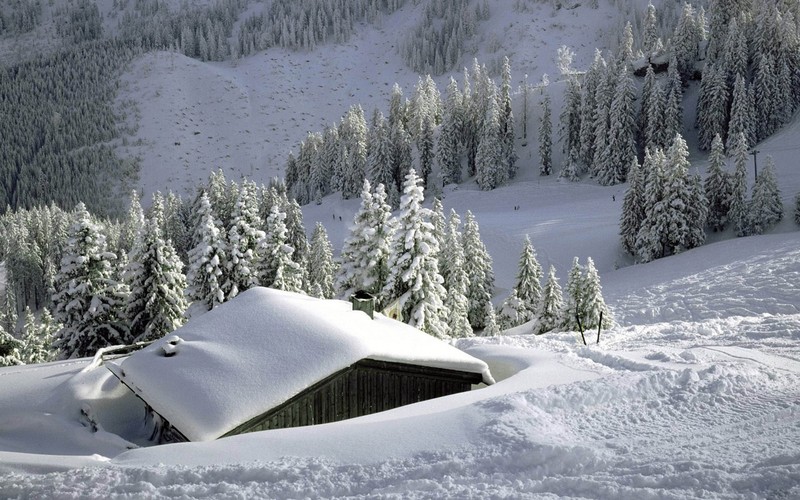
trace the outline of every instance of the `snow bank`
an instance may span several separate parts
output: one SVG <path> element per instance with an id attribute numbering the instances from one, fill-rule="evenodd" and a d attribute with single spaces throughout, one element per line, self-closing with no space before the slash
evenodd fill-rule
<path id="1" fill-rule="evenodd" d="M 479 373 L 488 385 L 494 382 L 484 362 L 409 326 L 376 313 L 374 321 L 344 301 L 318 299 L 293 293 L 258 287 L 244 292 L 231 301 L 191 321 L 173 334 L 118 363 L 110 362 L 107 367 L 191 441 L 205 441 L 215 439 L 237 426 L 284 402 L 308 387 L 362 359 L 396 362 Z"/>

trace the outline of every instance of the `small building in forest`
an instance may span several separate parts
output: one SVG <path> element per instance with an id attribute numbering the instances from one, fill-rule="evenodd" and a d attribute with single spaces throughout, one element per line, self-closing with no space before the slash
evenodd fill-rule
<path id="1" fill-rule="evenodd" d="M 470 390 L 473 385 L 494 383 L 486 363 L 410 326 L 375 313 L 372 318 L 346 301 L 321 299 L 257 286 L 191 321 L 172 334 L 127 357 L 105 363 L 109 370 L 144 402 L 156 423 L 154 439 L 159 442 L 206 441 L 247 432 L 332 422 L 365 415 L 424 400 Z"/>

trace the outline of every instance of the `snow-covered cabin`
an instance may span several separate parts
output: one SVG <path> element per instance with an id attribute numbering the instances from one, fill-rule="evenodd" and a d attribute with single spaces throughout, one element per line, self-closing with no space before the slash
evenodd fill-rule
<path id="1" fill-rule="evenodd" d="M 450 345 L 409 326 L 376 313 L 373 319 L 344 301 L 319 299 L 273 289 L 257 287 L 244 292 L 232 300 L 192 320 L 172 334 L 121 360 L 107 362 L 106 367 L 154 411 L 161 423 L 159 442 L 206 441 L 245 432 L 330 422 L 390 409 L 402 405 L 468 390 L 475 384 L 493 382 L 488 365 Z"/>

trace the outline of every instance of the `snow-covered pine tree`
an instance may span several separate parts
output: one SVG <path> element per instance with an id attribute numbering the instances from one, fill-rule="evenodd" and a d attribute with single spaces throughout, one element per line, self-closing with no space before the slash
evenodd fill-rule
<path id="1" fill-rule="evenodd" d="M 419 155 L 420 175 L 425 186 L 429 189 L 433 189 L 431 174 L 433 170 L 434 152 L 435 143 L 434 140 L 434 131 L 433 116 L 428 114 L 424 117 L 417 144 Z"/>
<path id="2" fill-rule="evenodd" d="M 626 65 L 619 65 L 619 72 L 610 109 L 609 116 L 608 148 L 610 157 L 608 163 L 604 165 L 604 169 L 598 171 L 597 176 L 599 183 L 605 185 L 612 185 L 624 182 L 627 175 L 627 169 L 630 165 L 632 160 L 637 157 L 635 140 L 636 130 L 634 103 L 635 97 L 633 83 L 631 76 Z"/>
<path id="3" fill-rule="evenodd" d="M 228 270 L 229 284 L 224 284 L 224 288 L 228 291 L 228 299 L 233 298 L 241 292 L 259 284 L 257 266 L 261 258 L 260 253 L 267 235 L 262 229 L 264 223 L 259 214 L 258 205 L 255 190 L 255 185 L 249 182 L 244 182 L 235 205 L 232 216 L 231 227 L 228 232 Z"/>
<path id="4" fill-rule="evenodd" d="M 129 210 L 126 217 L 122 222 L 120 232 L 120 238 L 119 247 L 127 253 L 131 250 L 135 242 L 136 236 L 144 224 L 144 213 L 140 201 L 140 197 L 136 190 L 131 191 Z"/>
<path id="5" fill-rule="evenodd" d="M 733 145 L 733 149 L 729 150 L 734 159 L 734 173 L 731 179 L 731 196 L 729 205 L 728 220 L 732 225 L 737 236 L 744 236 L 748 234 L 748 211 L 747 188 L 747 180 L 746 167 L 749 155 L 746 139 L 743 133 L 740 133 Z"/>
<path id="6" fill-rule="evenodd" d="M 469 301 L 467 297 L 468 283 L 468 278 L 464 268 L 465 259 L 463 248 L 459 240 L 458 229 L 458 219 L 456 213 L 452 212 L 450 220 L 446 251 L 441 253 L 448 257 L 440 261 L 440 265 L 447 262 L 447 266 L 450 270 L 444 282 L 447 293 L 445 305 L 449 313 L 447 320 L 450 330 L 450 335 L 455 338 L 460 338 L 473 336 L 473 330 L 468 318 L 469 306 Z"/>
<path id="7" fill-rule="evenodd" d="M 298 292 L 302 290 L 303 278 L 303 270 L 299 264 L 293 260 L 294 248 L 288 240 L 289 236 L 286 224 L 287 214 L 281 210 L 279 206 L 275 205 L 271 209 L 265 225 L 266 236 L 258 252 L 257 267 L 258 280 L 262 285 L 284 291 Z"/>
<path id="8" fill-rule="evenodd" d="M 677 68 L 677 64 L 674 57 L 670 63 L 670 67 L 668 73 L 668 78 L 667 87 L 664 93 L 665 97 L 663 112 L 663 120 L 660 129 L 660 145 L 665 148 L 671 145 L 676 135 L 683 135 L 683 110 L 682 103 L 683 95 L 681 77 Z"/>
<path id="9" fill-rule="evenodd" d="M 22 330 L 21 347 L 19 351 L 21 361 L 25 364 L 33 364 L 49 362 L 55 360 L 57 353 L 52 347 L 53 341 L 53 335 L 57 329 L 49 312 L 45 307 L 42 311 L 42 321 L 37 321 L 33 313 L 29 307 L 26 307 L 24 318 L 25 318 Z"/>
<path id="10" fill-rule="evenodd" d="M 160 338 L 181 326 L 185 320 L 184 314 L 188 307 L 184 294 L 186 287 L 186 279 L 183 273 L 183 264 L 168 239 L 164 240 L 162 231 L 163 209 L 159 199 L 155 196 L 151 214 L 138 236 L 123 277 L 130 291 L 124 312 L 130 329 L 130 336 L 133 341 L 154 340 Z"/>
<path id="11" fill-rule="evenodd" d="M 344 116 L 339 127 L 339 138 L 348 154 L 342 160 L 342 198 L 347 199 L 355 197 L 358 193 L 365 176 L 365 169 L 367 157 L 367 125 L 363 110 L 360 105 L 353 105 Z"/>
<path id="12" fill-rule="evenodd" d="M 704 237 L 703 229 L 706 223 L 706 218 L 698 219 L 697 208 L 706 204 L 705 197 L 702 190 L 693 190 L 692 181 L 689 175 L 688 149 L 685 141 L 680 135 L 676 135 L 674 142 L 666 154 L 666 181 L 663 199 L 665 203 L 668 216 L 668 228 L 665 241 L 667 254 L 675 254 L 702 244 Z M 700 200 L 694 199 L 698 196 L 703 196 Z"/>
<path id="13" fill-rule="evenodd" d="M 642 50 L 645 56 L 648 57 L 652 55 L 656 49 L 659 40 L 658 27 L 658 21 L 655 7 L 653 6 L 652 2 L 648 2 L 645 16 L 642 41 Z"/>
<path id="14" fill-rule="evenodd" d="M 616 71 L 616 65 L 613 63 L 606 66 L 598 84 L 595 95 L 596 111 L 594 114 L 594 143 L 593 148 L 594 154 L 592 160 L 588 165 L 590 176 L 595 177 L 601 172 L 610 170 L 610 151 L 608 147 L 608 134 L 610 125 L 609 121 L 610 111 L 617 76 Z"/>
<path id="15" fill-rule="evenodd" d="M 599 275 L 596 269 L 592 257 L 587 257 L 583 279 L 584 316 L 581 321 L 584 329 L 589 330 L 600 327 L 606 329 L 612 325 L 613 321 L 609 310 L 602 295 L 602 289 Z M 602 326 L 600 321 L 602 315 Z"/>
<path id="16" fill-rule="evenodd" d="M 287 232 L 286 243 L 294 249 L 291 256 L 293 261 L 303 268 L 305 268 L 309 245 L 303 220 L 303 215 L 301 207 L 296 199 L 289 200 L 285 197 L 282 197 L 282 211 L 286 214 L 285 223 Z"/>
<path id="17" fill-rule="evenodd" d="M 483 190 L 491 190 L 505 183 L 508 178 L 508 173 L 503 156 L 504 150 L 502 132 L 500 128 L 500 111 L 493 85 L 490 91 L 489 104 L 480 136 L 475 160 L 476 170 L 476 180 L 479 187 Z"/>
<path id="18" fill-rule="evenodd" d="M 386 202 L 386 196 L 382 184 L 378 185 L 373 196 L 369 182 L 365 180 L 361 193 L 361 205 L 354 218 L 349 235 L 345 240 L 339 258 L 340 265 L 336 285 L 341 296 L 348 297 L 356 291 L 363 290 L 376 296 L 380 305 L 387 305 L 382 292 L 388 278 L 388 263 L 391 239 L 394 231 L 391 216 L 391 208 Z"/>
<path id="19" fill-rule="evenodd" d="M 125 305 L 127 291 L 124 286 L 112 279 L 116 256 L 106 250 L 106 239 L 98 224 L 93 221 L 84 204 L 80 202 L 75 210 L 59 272 L 55 277 L 53 302 L 55 319 L 62 325 L 54 345 L 64 358 L 92 356 L 97 349 L 127 341 L 128 335 L 121 313 Z"/>
<path id="20" fill-rule="evenodd" d="M 194 230 L 193 239 L 196 243 L 194 248 L 189 252 L 189 262 L 187 274 L 187 297 L 190 301 L 203 303 L 206 310 L 210 310 L 225 301 L 227 293 L 223 286 L 229 281 L 226 276 L 227 266 L 227 258 L 225 237 L 221 222 L 216 218 L 207 193 L 203 190 L 198 205 L 198 214 L 197 225 Z"/>
<path id="21" fill-rule="evenodd" d="M 559 327 L 563 323 L 562 314 L 564 309 L 563 302 L 563 294 L 556 275 L 555 268 L 551 265 L 548 272 L 548 277 L 544 287 L 541 308 L 538 313 L 539 319 L 539 329 L 536 333 L 544 333 Z"/>
<path id="22" fill-rule="evenodd" d="M 655 78 L 655 74 L 652 65 L 648 64 L 646 71 L 639 101 L 640 102 L 639 113 L 637 119 L 637 139 L 643 150 L 648 148 L 646 142 L 648 125 L 650 120 L 648 112 L 653 90 L 658 84 Z"/>
<path id="23" fill-rule="evenodd" d="M 469 320 L 473 328 L 479 329 L 485 326 L 487 306 L 491 307 L 491 299 L 494 289 L 494 274 L 492 268 L 492 260 L 480 236 L 478 224 L 473 214 L 468 210 L 465 215 L 465 223 L 462 241 L 464 250 L 465 260 L 464 269 L 468 278 Z"/>
<path id="24" fill-rule="evenodd" d="M 509 294 L 504 300 L 500 307 L 497 317 L 498 326 L 501 330 L 505 330 L 516 327 L 530 320 L 532 312 L 519 297 L 516 288 L 513 288 Z"/>
<path id="25" fill-rule="evenodd" d="M 531 242 L 529 235 L 526 235 L 518 266 L 515 288 L 517 295 L 531 315 L 535 314 L 540 308 L 542 297 L 542 269 L 537 259 L 535 250 Z M 524 320 L 533 319 L 529 317 Z"/>
<path id="26" fill-rule="evenodd" d="M 334 284 L 337 271 L 337 267 L 334 261 L 333 254 L 333 248 L 328 237 L 325 227 L 319 222 L 317 222 L 311 239 L 307 262 L 307 271 L 309 286 L 309 294 L 321 298 L 330 299 L 335 297 L 335 288 Z"/>
<path id="27" fill-rule="evenodd" d="M 566 294 L 561 315 L 562 321 L 561 326 L 564 330 L 571 331 L 578 331 L 582 326 L 585 331 L 586 328 L 583 322 L 586 316 L 586 305 L 584 284 L 583 267 L 580 265 L 578 257 L 574 257 L 571 269 L 568 274 Z"/>
<path id="28" fill-rule="evenodd" d="M 403 176 L 412 168 L 412 146 L 411 139 L 402 122 L 396 122 L 390 132 L 391 148 L 391 168 L 394 185 L 390 187 L 385 185 L 389 203 L 394 208 L 398 208 L 402 189 Z"/>
<path id="29" fill-rule="evenodd" d="M 724 170 L 725 161 L 723 144 L 720 136 L 716 135 L 712 141 L 707 174 L 704 184 L 705 197 L 708 203 L 708 225 L 714 232 L 723 230 L 727 224 L 731 198 L 731 184 L 729 176 Z"/>
<path id="30" fill-rule="evenodd" d="M 594 155 L 597 114 L 597 90 L 604 78 L 606 64 L 599 49 L 595 49 L 595 56 L 592 64 L 584 77 L 581 100 L 580 137 L 580 149 L 579 156 L 582 167 L 588 171 L 595 172 L 592 166 L 594 159 Z"/>
<path id="31" fill-rule="evenodd" d="M 12 335 L 5 330 L 1 325 L 0 327 L 0 367 L 4 367 L 24 364 L 24 362 L 21 358 L 22 343 Z"/>
<path id="32" fill-rule="evenodd" d="M 677 64 L 677 68 L 683 81 L 687 81 L 693 77 L 695 60 L 698 58 L 698 50 L 700 39 L 695 18 L 694 8 L 688 2 L 684 4 L 683 11 L 674 32 L 672 39 L 673 58 Z"/>
<path id="33" fill-rule="evenodd" d="M 342 176 L 341 168 L 342 160 L 340 157 L 341 151 L 338 128 L 335 126 L 327 126 L 323 133 L 323 142 L 322 149 L 320 153 L 320 163 L 326 166 L 328 183 L 323 194 L 325 194 L 341 190 Z"/>
<path id="34" fill-rule="evenodd" d="M 732 102 L 730 112 L 730 119 L 728 125 L 728 133 L 726 145 L 727 149 L 731 152 L 733 144 L 738 138 L 739 134 L 745 134 L 747 146 L 755 144 L 754 125 L 751 121 L 753 114 L 752 104 L 745 79 L 742 75 L 737 75 L 735 81 Z"/>
<path id="35" fill-rule="evenodd" d="M 440 253 L 447 258 L 439 259 L 439 271 L 444 280 L 445 288 L 449 291 L 452 272 L 457 270 L 452 257 L 457 253 L 461 255 L 462 264 L 463 266 L 464 253 L 460 228 L 461 222 L 460 218 L 453 208 L 451 211 L 444 237 L 442 241 Z"/>
<path id="36" fill-rule="evenodd" d="M 747 76 L 748 58 L 747 40 L 745 34 L 740 28 L 736 17 L 733 17 L 728 25 L 727 32 L 719 61 L 721 62 L 723 70 L 725 74 L 728 85 L 732 85 L 739 76 L 743 77 Z"/>
<path id="37" fill-rule="evenodd" d="M 390 148 L 391 144 L 388 139 L 389 132 L 388 123 L 382 113 L 377 109 L 375 109 L 371 120 L 371 124 L 367 138 L 367 160 L 366 169 L 367 177 L 371 183 L 382 183 L 393 181 L 390 171 Z"/>
<path id="38" fill-rule="evenodd" d="M 774 172 L 774 161 L 771 155 L 767 155 L 765 167 L 760 171 L 753 186 L 748 215 L 750 234 L 762 234 L 782 220 L 783 216 L 783 205 Z"/>
<path id="39" fill-rule="evenodd" d="M 398 299 L 402 314 L 409 324 L 437 338 L 447 338 L 449 328 L 446 322 L 448 315 L 445 305 L 446 291 L 442 284 L 443 280 L 438 271 L 439 247 L 430 222 L 430 210 L 421 207 L 423 199 L 423 188 L 414 169 L 411 169 L 406 177 L 396 228 L 391 244 L 389 258 L 389 274 L 383 294 L 389 301 Z"/>
<path id="40" fill-rule="evenodd" d="M 505 55 L 503 59 L 502 77 L 502 81 L 498 98 L 499 110 L 499 133 L 502 146 L 502 157 L 506 170 L 506 177 L 509 179 L 515 178 L 517 171 L 517 156 L 514 143 L 515 139 L 514 121 L 512 108 L 511 91 L 511 72 L 509 58 Z"/>
<path id="41" fill-rule="evenodd" d="M 627 252 L 633 255 L 636 253 L 636 238 L 643 222 L 645 218 L 644 205 L 644 195 L 645 181 L 643 172 L 636 158 L 634 158 L 629 168 L 628 177 L 629 185 L 623 200 L 620 223 L 620 231 L 621 241 L 623 246 Z M 650 157 L 650 150 L 645 150 L 645 163 L 649 165 L 652 161 Z"/>
<path id="42" fill-rule="evenodd" d="M 662 142 L 662 129 L 664 117 L 664 109 L 666 104 L 666 100 L 663 87 L 655 81 L 655 76 L 653 76 L 654 82 L 653 86 L 649 94 L 647 102 L 642 103 L 646 108 L 647 124 L 644 133 L 644 149 L 653 151 L 657 148 L 663 147 Z"/>
<path id="43" fill-rule="evenodd" d="M 550 105 L 550 99 L 549 94 L 545 91 L 541 102 L 542 110 L 542 115 L 538 133 L 539 143 L 538 149 L 540 160 L 540 175 L 545 176 L 552 174 L 552 121 Z"/>
<path id="44" fill-rule="evenodd" d="M 725 137 L 729 120 L 728 111 L 729 94 L 726 75 L 712 64 L 706 67 L 701 82 L 697 108 L 697 126 L 699 130 L 699 149 L 708 151 L 715 136 Z"/>
<path id="45" fill-rule="evenodd" d="M 661 148 L 656 148 L 649 156 L 645 156 L 643 167 L 645 178 L 644 201 L 644 211 L 645 217 L 636 236 L 636 253 L 644 263 L 665 256 L 666 234 L 668 228 L 668 222 L 667 207 L 664 201 L 665 187 L 667 181 L 664 168 L 665 156 Z"/>
<path id="46" fill-rule="evenodd" d="M 496 314 L 493 306 L 491 302 L 487 302 L 484 314 L 483 315 L 485 318 L 483 329 L 481 335 L 485 337 L 491 337 L 499 335 L 501 331 L 497 322 Z"/>
<path id="47" fill-rule="evenodd" d="M 460 183 L 462 179 L 462 171 L 459 146 L 459 139 L 462 114 L 461 110 L 463 97 L 454 78 L 451 77 L 446 93 L 446 99 L 444 105 L 442 123 L 436 145 L 436 161 L 440 168 L 444 184 Z"/>
<path id="48" fill-rule="evenodd" d="M 769 136 L 781 125 L 780 118 L 780 107 L 782 103 L 778 102 L 779 95 L 778 80 L 772 56 L 768 53 L 762 53 L 758 58 L 754 73 L 753 86 L 755 100 L 754 105 L 756 139 L 759 141 Z"/>
<path id="49" fill-rule="evenodd" d="M 580 171 L 581 129 L 581 86 L 577 78 L 571 76 L 568 80 L 564 98 L 565 102 L 559 117 L 560 123 L 560 134 L 563 151 L 565 156 L 564 165 L 567 166 L 572 163 L 578 166 L 577 173 L 579 175 Z"/>

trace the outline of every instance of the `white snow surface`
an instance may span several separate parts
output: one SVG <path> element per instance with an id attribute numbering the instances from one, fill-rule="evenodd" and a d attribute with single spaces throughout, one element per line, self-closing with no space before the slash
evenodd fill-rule
<path id="1" fill-rule="evenodd" d="M 263 287 L 254 287 L 207 313 L 195 318 L 172 334 L 118 362 L 108 362 L 108 368 L 155 410 L 192 441 L 212 440 L 286 401 L 314 384 L 362 359 L 370 359 L 449 369 L 481 374 L 485 383 L 494 383 L 486 363 L 467 354 L 410 326 L 375 313 L 372 320 L 365 312 L 353 310 L 350 303 L 339 300 L 325 300 Z"/>

